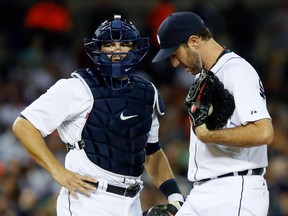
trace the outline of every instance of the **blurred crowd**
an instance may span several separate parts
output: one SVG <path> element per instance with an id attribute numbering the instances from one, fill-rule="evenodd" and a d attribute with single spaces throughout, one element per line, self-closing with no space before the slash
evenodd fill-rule
<path id="1" fill-rule="evenodd" d="M 118 8 L 114 5 L 112 0 L 99 0 L 98 6 L 76 16 L 69 11 L 69 1 L 61 0 L 50 1 L 30 0 L 25 1 L 9 0 L 1 0 L 0 5 L 0 216 L 55 216 L 55 201 L 60 187 L 53 180 L 48 173 L 33 162 L 11 132 L 12 123 L 22 110 L 45 91 L 59 79 L 70 77 L 71 72 L 79 68 L 93 66 L 83 50 L 83 37 L 91 37 L 94 31 L 101 22 L 110 17 L 115 13 L 121 13 L 125 17 L 125 8 Z M 214 4 L 201 1 L 191 1 L 191 6 L 185 10 L 193 11 L 199 14 L 212 31 L 216 40 L 248 60 L 257 70 L 263 82 L 266 92 L 268 108 L 272 116 L 275 133 L 275 138 L 273 144 L 269 146 L 269 164 L 266 175 L 270 191 L 270 205 L 269 216 L 288 216 L 288 57 L 288 0 L 277 0 L 258 8 L 254 8 L 240 0 L 226 1 L 227 5 L 221 8 Z M 158 48 L 155 32 L 163 19 L 170 13 L 181 9 L 171 0 L 155 0 L 145 13 L 147 17 L 141 17 L 142 21 L 140 30 L 142 36 L 149 36 L 151 40 L 151 48 L 149 52 L 140 64 L 136 73 L 149 79 L 155 83 L 166 103 L 166 115 L 160 118 L 160 140 L 170 162 L 176 177 L 184 194 L 188 195 L 191 185 L 186 179 L 188 159 L 189 131 L 189 123 L 184 105 L 184 101 L 189 87 L 195 78 L 191 75 L 178 69 L 172 68 L 169 62 L 163 62 L 152 65 L 151 61 Z M 163 195 L 152 185 L 148 183 L 146 173 L 143 177 L 146 188 L 142 191 L 142 203 L 144 211 L 155 203 L 165 202 Z M 46 138 L 47 144 L 63 163 L 66 148 L 55 131 Z M 134 16 L 126 17 L 133 22 Z M 135 19 L 138 14 L 135 10 Z M 84 30 L 79 33 L 79 29 Z"/>

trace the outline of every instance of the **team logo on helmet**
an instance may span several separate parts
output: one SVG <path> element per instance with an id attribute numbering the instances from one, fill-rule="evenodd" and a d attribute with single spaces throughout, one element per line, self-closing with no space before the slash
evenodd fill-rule
<path id="1" fill-rule="evenodd" d="M 160 38 L 158 34 L 155 36 L 157 36 L 157 40 L 159 45 L 161 44 Z"/>

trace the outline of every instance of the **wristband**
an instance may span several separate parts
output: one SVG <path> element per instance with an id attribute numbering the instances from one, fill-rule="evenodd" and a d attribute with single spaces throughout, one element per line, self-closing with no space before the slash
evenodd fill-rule
<path id="1" fill-rule="evenodd" d="M 175 179 L 169 179 L 160 185 L 159 189 L 165 196 L 169 202 L 173 200 L 175 200 L 179 201 L 184 202 L 184 200 L 183 195 L 182 195 L 177 183 Z M 180 197 L 181 195 L 182 199 Z"/>

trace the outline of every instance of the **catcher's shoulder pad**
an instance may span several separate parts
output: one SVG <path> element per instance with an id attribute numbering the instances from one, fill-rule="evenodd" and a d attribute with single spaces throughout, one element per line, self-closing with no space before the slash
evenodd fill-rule
<path id="1" fill-rule="evenodd" d="M 164 115 L 165 113 L 166 108 L 165 105 L 164 101 L 156 87 L 155 87 L 153 83 L 151 83 L 154 89 L 155 94 L 154 97 L 154 106 L 159 114 L 160 115 Z"/>
<path id="2" fill-rule="evenodd" d="M 165 106 L 164 101 L 160 95 L 158 93 L 158 98 L 156 104 L 157 110 L 160 115 L 164 115 L 166 107 L 165 109 Z"/>

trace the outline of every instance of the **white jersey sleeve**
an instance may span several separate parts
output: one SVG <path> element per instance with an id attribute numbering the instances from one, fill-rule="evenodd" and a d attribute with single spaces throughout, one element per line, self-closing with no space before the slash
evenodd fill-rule
<path id="1" fill-rule="evenodd" d="M 155 143 L 159 141 L 158 135 L 159 129 L 159 123 L 157 115 L 157 113 L 154 109 L 154 112 L 152 116 L 152 123 L 150 131 L 148 135 L 148 141 L 146 142 L 151 143 Z"/>
<path id="2" fill-rule="evenodd" d="M 158 91 L 154 85 L 155 84 L 151 83 L 154 89 L 154 102 L 153 107 L 154 105 L 154 110 L 152 116 L 152 123 L 150 131 L 148 135 L 148 143 L 155 143 L 159 141 L 159 128 L 160 126 L 158 118 L 158 114 L 160 115 L 164 115 L 164 111 L 162 111 L 160 107 L 158 95 Z"/>
<path id="3" fill-rule="evenodd" d="M 58 129 L 59 134 L 63 142 L 68 143 L 66 142 L 72 143 L 79 140 L 79 136 L 80 138 L 82 129 L 81 125 L 85 124 L 86 118 L 90 110 L 93 101 L 90 96 L 85 86 L 80 79 L 74 78 L 69 79 L 61 79 L 56 83 L 42 95 L 25 109 L 21 114 L 35 126 L 41 133 L 44 137 L 50 134 L 55 130 Z"/>
<path id="4" fill-rule="evenodd" d="M 244 60 L 245 59 L 237 59 L 237 61 L 233 60 L 226 66 L 225 70 L 229 71 L 226 75 L 223 81 L 224 84 L 233 95 L 234 96 L 235 104 L 236 109 L 231 119 L 232 123 L 239 125 L 245 125 L 250 122 L 256 121 L 265 118 L 270 118 L 266 105 L 266 99 L 263 86 L 261 81 L 258 75 L 254 69 L 246 62 L 246 64 L 243 62 L 241 65 L 241 61 L 246 61 Z M 233 61 L 238 64 L 236 66 Z"/>

